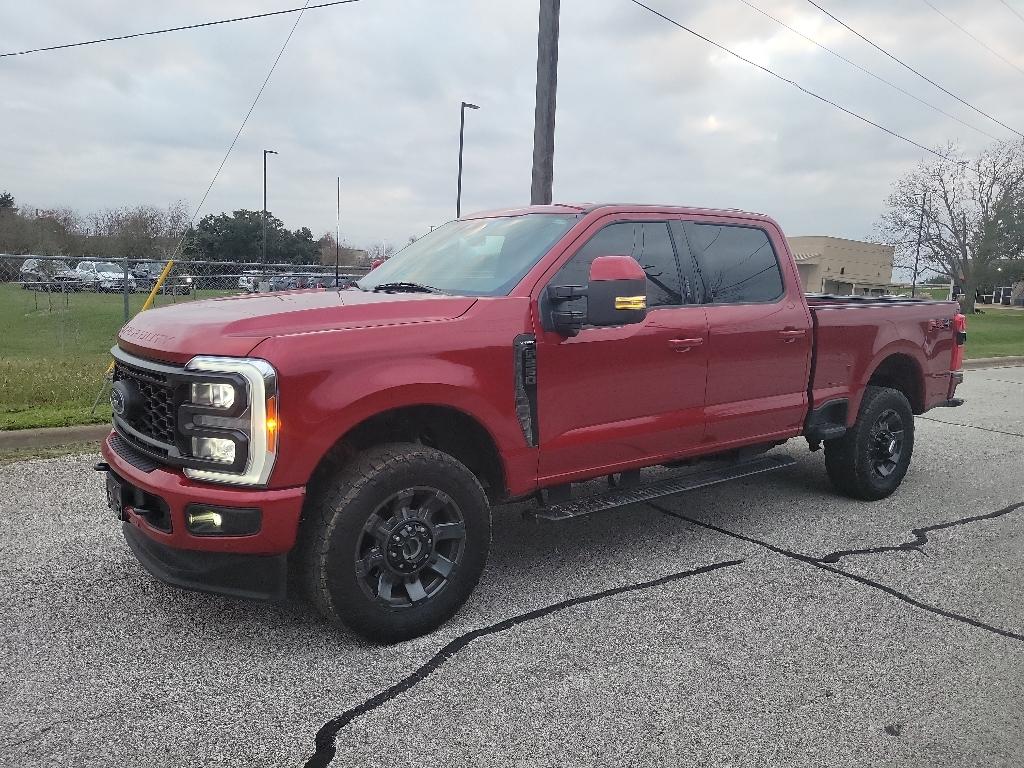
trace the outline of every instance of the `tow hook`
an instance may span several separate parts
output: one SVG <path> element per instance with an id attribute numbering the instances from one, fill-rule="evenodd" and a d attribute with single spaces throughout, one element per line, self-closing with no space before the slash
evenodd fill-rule
<path id="1" fill-rule="evenodd" d="M 99 462 L 94 466 L 94 470 L 98 472 L 109 472 L 111 468 L 108 463 L 104 462 Z"/>

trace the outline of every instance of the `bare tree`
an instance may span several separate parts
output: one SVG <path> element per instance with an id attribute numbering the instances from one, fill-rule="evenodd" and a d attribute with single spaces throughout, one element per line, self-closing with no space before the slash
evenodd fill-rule
<path id="1" fill-rule="evenodd" d="M 366 251 L 370 262 L 377 261 L 384 261 L 391 258 L 395 254 L 396 250 L 392 244 L 384 242 L 385 243 L 377 243 L 369 247 Z"/>
<path id="2" fill-rule="evenodd" d="M 993 277 L 995 265 L 999 262 L 1024 258 L 1024 141 L 996 144 L 971 160 L 952 145 L 943 152 L 950 158 L 921 164 L 897 182 L 886 202 L 888 209 L 879 220 L 877 228 L 882 238 L 897 247 L 897 265 L 907 267 L 913 263 L 920 235 L 920 273 L 930 271 L 947 276 L 962 289 L 965 296 L 962 305 L 964 312 L 973 313 L 976 290 Z"/>

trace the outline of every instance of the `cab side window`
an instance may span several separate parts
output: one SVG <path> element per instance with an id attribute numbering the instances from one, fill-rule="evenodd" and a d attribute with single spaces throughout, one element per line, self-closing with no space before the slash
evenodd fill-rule
<path id="1" fill-rule="evenodd" d="M 667 224 L 663 222 L 620 222 L 605 227 L 592 237 L 559 272 L 553 281 L 554 285 L 584 285 L 588 282 L 591 262 L 597 257 L 611 255 L 629 255 L 640 264 L 647 276 L 647 303 L 649 308 L 664 306 L 677 306 L 683 304 L 681 284 L 675 253 Z"/>
<path id="2" fill-rule="evenodd" d="M 772 302 L 783 296 L 784 288 L 779 263 L 767 233 L 756 227 L 685 222 L 684 228 L 690 246 L 699 266 L 705 287 L 705 302 L 719 304 Z"/>

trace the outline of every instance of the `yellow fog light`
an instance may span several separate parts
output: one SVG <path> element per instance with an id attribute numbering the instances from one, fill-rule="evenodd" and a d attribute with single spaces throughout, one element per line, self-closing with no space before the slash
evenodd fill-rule
<path id="1" fill-rule="evenodd" d="M 261 510 L 252 508 L 238 508 L 222 507 L 194 504 L 187 507 L 185 515 L 186 526 L 191 534 L 199 536 L 244 536 L 259 533 L 261 526 Z"/>

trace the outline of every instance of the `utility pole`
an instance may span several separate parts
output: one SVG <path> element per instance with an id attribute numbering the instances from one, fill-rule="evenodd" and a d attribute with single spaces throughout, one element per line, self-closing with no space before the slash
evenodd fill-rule
<path id="1" fill-rule="evenodd" d="M 921 247 L 923 225 L 927 196 L 927 192 L 922 193 L 921 209 L 919 215 L 919 221 L 916 246 L 912 285 L 912 298 L 916 298 L 916 289 L 919 270 L 920 251 Z"/>
<path id="2" fill-rule="evenodd" d="M 550 204 L 552 199 L 554 142 L 557 76 L 559 16 L 560 0 L 540 0 L 535 115 L 535 125 L 531 193 L 531 204 Z"/>
<path id="3" fill-rule="evenodd" d="M 462 101 L 460 109 L 459 153 L 458 160 L 458 180 L 457 203 L 457 211 L 456 218 L 461 218 L 461 200 L 462 184 L 463 162 L 464 136 L 465 116 L 465 111 L 467 108 L 475 110 L 479 109 L 480 106 Z"/>
<path id="4" fill-rule="evenodd" d="M 261 270 L 265 269 L 266 261 L 267 223 L 267 154 L 278 154 L 276 151 L 263 149 L 263 199 L 262 222 L 262 247 Z"/>

